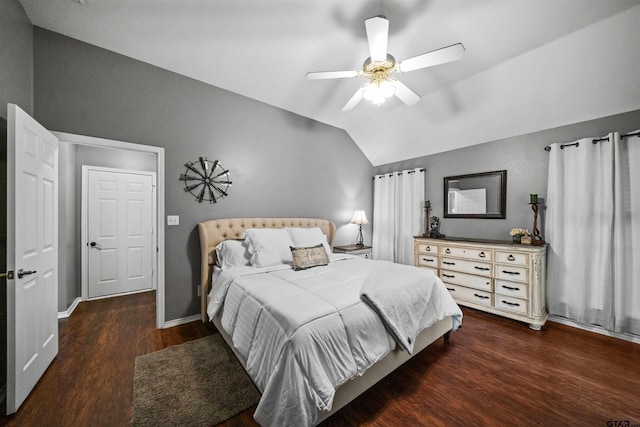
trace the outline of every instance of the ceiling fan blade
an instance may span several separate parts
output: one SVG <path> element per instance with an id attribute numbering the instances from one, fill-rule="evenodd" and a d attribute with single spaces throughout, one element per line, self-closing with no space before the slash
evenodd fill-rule
<path id="1" fill-rule="evenodd" d="M 323 79 L 330 79 L 343 78 L 358 77 L 361 73 L 358 71 L 330 71 L 328 72 L 310 72 L 305 75 L 308 80 Z"/>
<path id="2" fill-rule="evenodd" d="M 371 61 L 385 61 L 387 57 L 388 31 L 389 27 L 389 21 L 383 16 L 376 16 L 366 20 L 365 23 L 370 52 Z"/>
<path id="3" fill-rule="evenodd" d="M 395 87 L 395 95 L 404 103 L 409 106 L 416 104 L 421 98 L 414 92 L 401 82 L 397 80 L 394 80 L 393 83 Z"/>
<path id="4" fill-rule="evenodd" d="M 465 49 L 461 42 L 453 45 L 436 50 L 420 55 L 402 61 L 396 65 L 396 71 L 401 72 L 406 72 L 451 62 L 461 59 L 464 53 Z"/>
<path id="5" fill-rule="evenodd" d="M 364 86 L 363 86 L 358 89 L 358 90 L 352 97 L 345 105 L 342 109 L 342 111 L 349 111 L 353 109 L 361 100 L 363 97 Z"/>

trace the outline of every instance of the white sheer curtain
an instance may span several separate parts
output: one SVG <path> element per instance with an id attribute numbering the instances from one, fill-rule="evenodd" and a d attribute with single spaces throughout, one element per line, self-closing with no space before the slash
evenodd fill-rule
<path id="1" fill-rule="evenodd" d="M 424 170 L 416 169 L 374 176 L 374 223 L 372 245 L 372 258 L 407 264 L 413 264 L 413 236 L 420 233 L 423 221 L 425 181 Z"/>
<path id="2" fill-rule="evenodd" d="M 640 136 L 624 138 L 619 142 L 614 144 L 615 172 L 614 177 L 614 192 L 615 196 L 614 213 L 614 246 L 615 250 L 614 263 L 613 311 L 614 323 L 614 332 L 627 332 L 640 335 Z"/>
<path id="3" fill-rule="evenodd" d="M 640 150 L 634 140 L 638 137 L 621 138 L 618 133 L 612 133 L 605 139 L 583 139 L 572 144 L 551 144 L 547 200 L 546 228 L 549 247 L 547 285 L 549 313 L 569 318 L 581 323 L 599 325 L 616 332 L 640 333 L 640 290 L 633 284 L 639 282 L 640 239 Z"/>

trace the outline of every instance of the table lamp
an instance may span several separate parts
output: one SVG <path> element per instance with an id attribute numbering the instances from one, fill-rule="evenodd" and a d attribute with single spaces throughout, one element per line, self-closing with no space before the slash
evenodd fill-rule
<path id="1" fill-rule="evenodd" d="M 359 225 L 359 233 L 358 231 L 356 246 L 364 246 L 363 241 L 362 224 L 369 224 L 364 210 L 356 210 L 353 217 L 350 222 L 350 223 Z"/>

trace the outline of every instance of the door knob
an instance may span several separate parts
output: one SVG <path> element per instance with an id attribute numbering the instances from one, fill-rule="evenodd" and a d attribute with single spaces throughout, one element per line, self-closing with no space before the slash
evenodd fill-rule
<path id="1" fill-rule="evenodd" d="M 95 248 L 100 250 L 101 248 L 101 246 L 94 241 L 93 241 L 89 243 L 90 247 Z"/>
<path id="2" fill-rule="evenodd" d="M 36 270 L 31 271 L 29 270 L 26 271 L 22 269 L 19 269 L 17 273 L 18 278 L 22 278 L 24 276 L 33 274 L 37 272 Z"/>

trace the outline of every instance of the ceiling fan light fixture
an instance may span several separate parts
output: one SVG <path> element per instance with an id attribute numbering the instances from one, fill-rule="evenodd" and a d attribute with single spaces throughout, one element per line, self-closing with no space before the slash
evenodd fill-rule
<path id="1" fill-rule="evenodd" d="M 384 103 L 386 99 L 394 95 L 407 106 L 415 105 L 421 98 L 401 81 L 391 78 L 394 72 L 401 73 L 439 65 L 461 59 L 465 50 L 463 44 L 459 43 L 419 55 L 397 63 L 395 58 L 387 52 L 389 23 L 387 18 L 383 16 L 375 16 L 364 21 L 365 25 L 370 56 L 363 63 L 362 71 L 343 71 L 313 72 L 307 73 L 306 78 L 310 80 L 356 77 L 364 77 L 370 81 L 362 85 L 343 107 L 342 111 L 351 111 L 363 98 L 377 105 Z"/>
<path id="2" fill-rule="evenodd" d="M 386 101 L 386 99 L 394 95 L 395 91 L 395 87 L 391 81 L 384 79 L 386 80 L 373 80 L 368 83 L 364 86 L 363 95 L 364 98 L 369 101 L 376 105 L 380 105 Z"/>

